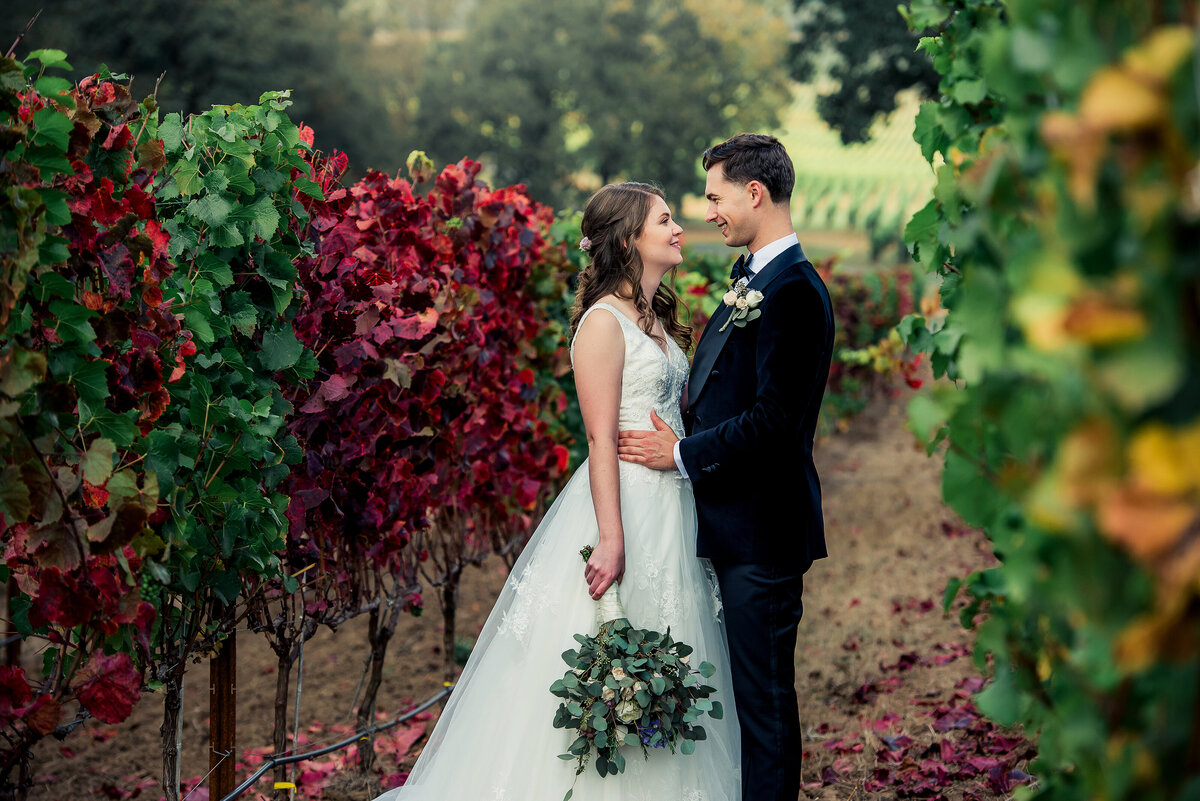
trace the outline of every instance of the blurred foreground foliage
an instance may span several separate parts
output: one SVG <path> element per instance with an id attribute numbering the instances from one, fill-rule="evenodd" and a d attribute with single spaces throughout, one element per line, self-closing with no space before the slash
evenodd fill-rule
<path id="1" fill-rule="evenodd" d="M 907 225 L 906 239 L 915 258 L 941 278 L 942 320 L 907 319 L 900 330 L 911 345 L 930 354 L 935 374 L 953 379 L 911 403 L 911 424 L 932 446 L 946 440 L 943 496 L 968 522 L 986 529 L 1001 565 L 965 579 L 972 601 L 963 614 L 964 623 L 979 622 L 977 661 L 993 661 L 994 680 L 978 697 L 979 708 L 1001 724 L 1021 723 L 1040 736 L 1037 797 L 1060 799 L 1200 798 L 1200 249 L 1200 111 L 1196 73 L 1196 3 L 1062 3 L 917 0 L 902 11 L 913 29 L 938 29 L 920 45 L 941 75 L 940 98 L 921 107 L 914 134 L 937 174 L 934 197 Z M 960 587 L 948 588 L 948 607 Z"/>

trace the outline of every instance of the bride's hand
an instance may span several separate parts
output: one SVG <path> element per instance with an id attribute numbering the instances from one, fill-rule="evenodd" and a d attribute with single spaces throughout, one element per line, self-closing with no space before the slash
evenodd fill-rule
<path id="1" fill-rule="evenodd" d="M 613 582 L 619 582 L 623 575 L 625 566 L 623 541 L 618 545 L 602 540 L 595 548 L 585 567 L 585 578 L 588 584 L 590 597 L 594 600 L 598 600 Z"/>

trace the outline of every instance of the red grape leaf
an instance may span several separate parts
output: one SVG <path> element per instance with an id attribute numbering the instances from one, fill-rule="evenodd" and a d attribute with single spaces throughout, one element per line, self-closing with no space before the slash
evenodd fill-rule
<path id="1" fill-rule="evenodd" d="M 13 720 L 15 711 L 29 702 L 32 697 L 32 691 L 26 680 L 24 668 L 5 665 L 0 665 L 0 725 L 8 725 Z"/>
<path id="2" fill-rule="evenodd" d="M 120 653 L 106 656 L 97 651 L 75 677 L 75 693 L 81 704 L 92 716 L 105 723 L 113 724 L 121 722 L 128 717 L 140 696 L 141 688 L 141 677 L 128 654 Z"/>
<path id="3" fill-rule="evenodd" d="M 395 335 L 404 339 L 421 339 L 436 327 L 439 317 L 438 309 L 432 308 L 406 316 L 393 321 L 392 326 Z"/>
<path id="4" fill-rule="evenodd" d="M 48 735 L 56 729 L 62 714 L 61 706 L 58 701 L 49 695 L 40 695 L 23 715 L 25 722 L 35 731 L 43 735 Z"/>
<path id="5" fill-rule="evenodd" d="M 151 170 L 156 172 L 162 170 L 166 165 L 166 159 L 164 151 L 164 143 L 162 139 L 147 139 L 137 146 L 138 164 L 140 168 Z"/>
<path id="6" fill-rule="evenodd" d="M 65 573 L 56 567 L 47 567 L 42 571 L 40 584 L 30 614 L 30 621 L 39 628 L 47 623 L 57 623 L 65 627 L 70 628 L 81 625 L 89 620 L 96 608 L 95 600 L 90 593 L 81 591 L 77 577 L 72 573 Z"/>

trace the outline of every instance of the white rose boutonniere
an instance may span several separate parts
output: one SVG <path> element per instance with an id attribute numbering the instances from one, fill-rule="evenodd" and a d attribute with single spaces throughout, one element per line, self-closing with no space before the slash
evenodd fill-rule
<path id="1" fill-rule="evenodd" d="M 756 319 L 761 315 L 761 311 L 758 307 L 761 303 L 764 297 L 763 293 L 756 289 L 749 289 L 747 279 L 739 278 L 723 296 L 723 304 L 732 307 L 729 318 L 718 332 L 723 332 L 731 322 L 738 327 L 742 327 Z"/>

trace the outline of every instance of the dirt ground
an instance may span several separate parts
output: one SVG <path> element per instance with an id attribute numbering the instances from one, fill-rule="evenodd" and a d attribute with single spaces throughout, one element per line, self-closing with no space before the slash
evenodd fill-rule
<path id="1" fill-rule="evenodd" d="M 983 684 L 970 656 L 972 636 L 940 608 L 947 581 L 992 563 L 985 538 L 963 526 L 940 502 L 939 460 L 927 458 L 903 426 L 906 392 L 880 401 L 855 420 L 849 430 L 819 442 L 818 462 L 823 484 L 830 558 L 817 563 L 806 577 L 805 615 L 796 656 L 798 693 L 805 736 L 803 798 L 844 801 L 854 798 L 922 798 L 970 801 L 1008 797 L 1014 784 L 1030 780 L 1023 771 L 1033 750 L 1018 734 L 999 731 L 978 717 L 968 697 Z M 159 798 L 161 697 L 147 695 L 124 725 L 85 725 L 64 742 L 47 740 L 36 750 L 34 801 L 94 798 Z M 300 710 L 303 748 L 340 739 L 352 731 L 352 706 L 366 654 L 364 621 L 353 621 L 335 632 L 322 631 L 307 644 Z M 432 600 L 423 617 L 405 619 L 392 646 L 379 709 L 391 716 L 441 689 L 440 615 Z M 247 632 L 238 643 L 238 707 L 239 781 L 269 750 L 276 660 L 264 642 Z M 186 689 L 183 764 L 191 801 L 208 800 L 208 789 L 200 780 L 208 770 L 208 669 L 200 662 L 190 670 Z M 478 631 L 505 577 L 503 565 L 496 560 L 465 575 L 458 629 L 467 635 Z M 345 774 L 346 751 L 298 768 L 299 797 L 353 800 L 372 797 L 370 789 L 352 788 L 333 778 Z M 386 782 L 396 783 L 418 753 L 430 716 L 377 741 Z M 245 798 L 266 798 L 272 785 L 264 778 Z"/>

